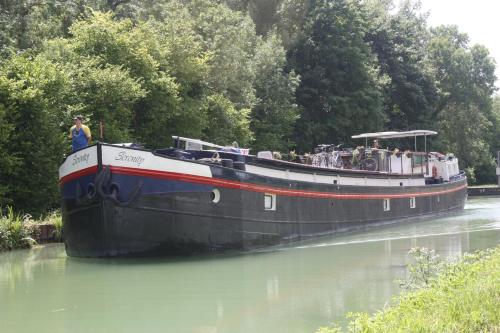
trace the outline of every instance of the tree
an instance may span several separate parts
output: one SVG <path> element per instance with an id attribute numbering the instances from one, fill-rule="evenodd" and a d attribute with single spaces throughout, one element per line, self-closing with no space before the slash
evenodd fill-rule
<path id="1" fill-rule="evenodd" d="M 228 145 L 235 141 L 243 146 L 248 144 L 252 136 L 249 127 L 249 110 L 236 110 L 235 106 L 225 96 L 218 94 L 207 96 L 203 107 L 203 111 L 205 122 L 203 129 L 202 139 L 212 140 L 221 144 Z"/>
<path id="2" fill-rule="evenodd" d="M 271 31 L 278 21 L 277 18 L 277 11 L 280 4 L 283 0 L 226 0 L 227 5 L 234 10 L 241 11 L 247 11 L 255 24 L 257 35 L 265 36 L 269 31 Z"/>
<path id="3" fill-rule="evenodd" d="M 309 151 L 312 145 L 328 142 L 350 142 L 350 136 L 359 132 L 372 131 L 382 129 L 385 119 L 382 107 L 382 97 L 378 72 L 374 57 L 365 41 L 366 17 L 360 2 L 347 0 L 331 1 L 316 1 L 308 18 L 306 35 L 290 53 L 289 60 L 292 66 L 301 77 L 301 84 L 297 90 L 297 102 L 302 107 L 301 120 L 296 124 L 295 135 L 299 151 Z"/>
<path id="4" fill-rule="evenodd" d="M 494 96 L 492 106 L 493 117 L 492 121 L 493 125 L 493 140 L 489 142 L 491 142 L 491 146 L 494 156 L 496 156 L 497 152 L 500 151 L 500 97 L 498 94 Z"/>
<path id="5" fill-rule="evenodd" d="M 421 1 L 403 1 L 397 11 L 393 15 L 392 1 L 382 0 L 368 2 L 371 26 L 366 38 L 377 57 L 381 73 L 387 76 L 389 80 L 384 86 L 384 109 L 389 119 L 386 129 L 403 130 L 408 130 L 425 128 L 434 129 L 435 110 L 438 96 L 431 65 L 427 60 L 427 47 L 430 37 L 426 24 L 427 14 L 421 14 Z"/>
<path id="6" fill-rule="evenodd" d="M 189 7 L 195 21 L 195 29 L 204 42 L 206 52 L 210 53 L 208 80 L 209 89 L 222 94 L 234 103 L 238 109 L 248 109 L 253 107 L 256 102 L 255 91 L 253 85 L 255 81 L 255 64 L 252 59 L 259 40 L 255 33 L 255 27 L 250 17 L 240 12 L 231 11 L 226 5 L 220 5 L 204 0 L 192 1 Z"/>
<path id="7" fill-rule="evenodd" d="M 276 25 L 283 44 L 287 50 L 295 46 L 298 41 L 303 40 L 306 28 L 305 26 L 307 18 L 310 12 L 313 1 L 309 0 L 283 0 L 278 7 L 277 12 L 278 19 Z"/>
<path id="8" fill-rule="evenodd" d="M 85 14 L 88 8 L 93 8 L 97 9 L 103 7 L 100 0 L 21 0 L 17 1 L 7 0 L 2 0 L 0 3 L 0 55 L 5 56 L 9 54 L 30 49 L 40 49 L 45 40 L 68 35 L 69 28 L 76 19 Z"/>
<path id="9" fill-rule="evenodd" d="M 172 135 L 203 137 L 213 134 L 206 126 L 215 126 L 209 119 L 233 119 L 238 114 L 241 121 L 228 121 L 228 135 L 233 132 L 241 142 L 249 143 L 252 137 L 248 117 L 251 108 L 255 103 L 255 64 L 253 60 L 255 51 L 245 42 L 257 43 L 258 39 L 249 29 L 247 41 L 236 40 L 236 28 L 226 28 L 221 22 L 207 23 L 201 28 L 197 22 L 202 18 L 193 18 L 185 6 L 172 2 L 167 13 L 162 14 L 163 22 L 155 20 L 135 22 L 129 19 L 115 20 L 112 13 L 93 12 L 86 18 L 75 23 L 70 29 L 71 37 L 50 42 L 44 54 L 66 67 L 79 80 L 74 80 L 76 101 L 71 105 L 90 118 L 92 125 L 96 128 L 102 119 L 105 124 L 105 139 L 112 142 L 136 139 L 151 148 L 170 144 Z M 243 18 L 238 14 L 233 16 L 225 6 L 227 18 L 247 25 L 249 18 Z M 202 15 L 215 15 L 217 7 L 205 2 L 200 4 L 212 8 Z M 215 41 L 218 46 L 207 46 L 203 39 Z"/>
<path id="10" fill-rule="evenodd" d="M 14 112 L 15 106 L 9 99 L 11 87 L 13 86 L 13 82 L 5 77 L 0 75 L 0 157 L 0 207 L 4 207 L 8 204 L 12 204 L 12 200 L 9 195 L 12 190 L 11 184 L 8 181 L 17 167 L 19 160 L 15 155 L 8 147 L 14 133 L 15 126 L 8 118 L 9 113 Z"/>
<path id="11" fill-rule="evenodd" d="M 492 95 L 495 90 L 495 84 L 494 63 L 485 47 L 477 45 L 469 48 L 467 35 L 459 32 L 456 26 L 443 26 L 432 30 L 432 38 L 429 47 L 429 57 L 433 64 L 437 81 L 436 85 L 440 93 L 437 105 L 438 105 L 439 128 L 441 132 L 439 144 L 441 149 L 445 151 L 456 151 L 462 167 L 475 168 L 478 182 L 484 182 L 492 178 L 494 172 L 492 152 L 489 143 L 493 135 L 492 128 L 492 123 L 495 119 L 492 110 Z"/>
<path id="12" fill-rule="evenodd" d="M 473 104 L 464 105 L 450 102 L 446 106 L 440 113 L 439 118 L 439 125 L 441 138 L 441 144 L 445 147 L 445 151 L 453 153 L 457 155 L 462 166 L 472 167 L 490 163 L 491 159 L 489 152 L 489 147 L 486 141 L 482 139 L 483 135 L 489 131 L 492 125 L 478 107 Z"/>
<path id="13" fill-rule="evenodd" d="M 93 75 L 86 74 L 80 85 L 83 91 L 89 91 L 88 98 L 81 102 L 90 113 L 96 126 L 101 119 L 105 121 L 106 131 L 105 139 L 112 142 L 135 139 L 151 147 L 170 144 L 172 134 L 187 135 L 190 128 L 196 128 L 196 114 L 203 98 L 203 93 L 198 91 L 198 83 L 206 71 L 204 56 L 197 45 L 185 35 L 176 35 L 175 25 L 162 26 L 153 22 L 143 22 L 136 25 L 130 20 L 114 21 L 111 13 L 103 14 L 95 11 L 89 18 L 78 22 L 71 28 L 72 38 L 68 39 L 66 49 L 74 53 L 74 57 L 65 57 L 78 65 L 83 62 Z M 104 84 L 108 89 L 94 89 Z M 93 91 L 98 92 L 98 96 L 93 95 Z M 197 98 L 198 104 L 192 103 Z"/>
<path id="14" fill-rule="evenodd" d="M 293 70 L 288 73 L 285 71 L 286 59 L 285 51 L 281 45 L 281 41 L 275 32 L 268 34 L 266 39 L 262 41 L 256 51 L 255 62 L 256 60 L 256 78 L 255 87 L 258 100 L 257 104 L 252 111 L 251 124 L 251 128 L 255 136 L 255 141 L 252 146 L 256 152 L 262 150 L 287 151 L 294 146 L 293 135 L 293 130 L 298 117 L 298 108 L 295 102 L 295 92 L 300 82 L 300 78 Z"/>
<path id="15" fill-rule="evenodd" d="M 59 199 L 57 170 L 65 149 L 65 139 L 59 128 L 59 120 L 56 116 L 55 110 L 60 108 L 58 94 L 64 94 L 66 77 L 57 67 L 41 58 L 32 58 L 21 56 L 13 59 L 3 64 L 0 69 L 0 104 L 4 112 L 5 124 L 2 125 L 2 130 L 7 127 L 8 142 L 1 145 L 0 148 L 8 159 L 1 162 L 8 166 L 0 172 L 0 177 L 7 200 L 1 200 L 14 205 L 17 210 L 34 213 L 39 213 L 57 205 Z"/>

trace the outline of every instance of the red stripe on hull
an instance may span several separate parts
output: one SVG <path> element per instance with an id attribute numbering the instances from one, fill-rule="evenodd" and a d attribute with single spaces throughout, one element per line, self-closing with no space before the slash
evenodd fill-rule
<path id="1" fill-rule="evenodd" d="M 441 195 L 459 191 L 464 189 L 468 186 L 466 184 L 445 190 L 429 192 L 422 192 L 398 194 L 381 194 L 331 193 L 312 191 L 284 189 L 253 184 L 194 175 L 184 174 L 163 171 L 132 168 L 109 166 L 112 172 L 118 174 L 140 176 L 161 179 L 165 179 L 202 184 L 206 184 L 210 185 L 256 192 L 269 193 L 285 196 L 318 198 L 331 199 L 342 199 L 346 200 L 353 199 L 378 199 L 403 198 L 420 197 Z"/>
<path id="2" fill-rule="evenodd" d="M 89 167 L 69 174 L 59 179 L 59 182 L 60 186 L 64 185 L 65 183 L 76 179 L 85 176 L 97 173 L 98 169 L 97 165 L 95 166 Z"/>

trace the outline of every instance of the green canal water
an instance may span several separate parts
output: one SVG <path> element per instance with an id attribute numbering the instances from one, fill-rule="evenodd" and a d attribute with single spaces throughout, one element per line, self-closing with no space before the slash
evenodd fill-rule
<path id="1" fill-rule="evenodd" d="M 400 292 L 394 280 L 405 277 L 409 248 L 417 246 L 431 247 L 444 257 L 453 257 L 462 253 L 495 246 L 500 243 L 500 198 L 470 199 L 464 212 L 454 216 L 333 237 L 260 252 L 218 256 L 138 260 L 79 259 L 66 257 L 63 245 L 58 244 L 35 249 L 0 254 L 0 332 L 78 332 L 87 333 L 110 332 L 234 333 L 285 332 L 314 332 L 317 327 L 333 322 L 345 323 L 345 313 L 352 311 L 373 312 L 383 307 L 392 297 Z"/>

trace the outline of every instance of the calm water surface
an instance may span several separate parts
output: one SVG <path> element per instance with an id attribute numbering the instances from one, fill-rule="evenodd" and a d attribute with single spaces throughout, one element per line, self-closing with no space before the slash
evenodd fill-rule
<path id="1" fill-rule="evenodd" d="M 62 245 L 53 245 L 37 249 L 17 251 L 0 255 L 0 332 L 171 332 L 175 333 L 302 332 L 314 332 L 316 328 L 332 321 L 343 323 L 345 314 L 350 311 L 375 311 L 382 308 L 399 290 L 394 280 L 406 276 L 407 251 L 414 246 L 430 247 L 445 257 L 456 256 L 462 253 L 495 246 L 500 243 L 500 198 L 470 199 L 464 212 L 456 216 L 333 237 L 262 252 L 227 256 L 145 260 L 121 260 L 67 258 Z"/>

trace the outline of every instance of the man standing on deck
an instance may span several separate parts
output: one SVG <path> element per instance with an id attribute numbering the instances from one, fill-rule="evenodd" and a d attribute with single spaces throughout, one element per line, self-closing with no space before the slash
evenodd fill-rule
<path id="1" fill-rule="evenodd" d="M 87 126 L 83 124 L 83 118 L 80 114 L 74 118 L 75 124 L 71 127 L 69 137 L 72 141 L 72 150 L 75 151 L 86 147 L 90 144 L 91 140 L 91 134 L 90 130 Z"/>

